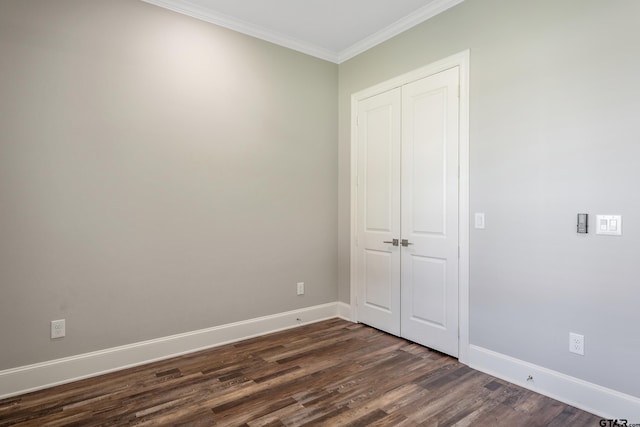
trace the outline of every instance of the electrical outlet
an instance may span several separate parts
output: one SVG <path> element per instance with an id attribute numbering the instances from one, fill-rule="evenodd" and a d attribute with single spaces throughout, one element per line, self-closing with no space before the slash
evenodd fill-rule
<path id="1" fill-rule="evenodd" d="M 574 333 L 570 333 L 569 350 L 570 352 L 581 355 L 584 355 L 584 336 L 579 334 Z"/>
<path id="2" fill-rule="evenodd" d="M 65 337 L 66 333 L 66 323 L 65 319 L 60 319 L 62 320 L 57 320 L 51 321 L 51 338 L 53 339 Z"/>
<path id="3" fill-rule="evenodd" d="M 304 282 L 298 282 L 297 285 L 297 295 L 304 295 L 305 291 L 304 284 Z"/>

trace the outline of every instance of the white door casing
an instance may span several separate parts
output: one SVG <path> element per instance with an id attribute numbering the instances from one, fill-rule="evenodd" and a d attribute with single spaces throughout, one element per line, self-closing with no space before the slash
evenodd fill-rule
<path id="1" fill-rule="evenodd" d="M 458 357 L 464 364 L 467 358 L 469 344 L 468 329 L 468 300 L 469 296 L 468 263 L 469 219 L 468 194 L 468 90 L 469 52 L 465 51 L 352 95 L 351 184 L 351 318 L 408 338 Z M 363 279 L 366 273 L 371 278 L 386 275 L 386 281 L 381 280 L 374 283 L 394 284 L 387 275 L 396 270 L 391 266 L 380 269 L 369 265 L 368 273 L 359 267 L 365 255 L 365 248 L 358 245 L 359 235 L 365 236 L 361 215 L 364 201 L 359 195 L 364 190 L 366 175 L 362 176 L 361 130 L 363 125 L 361 102 L 365 100 L 381 102 L 383 98 L 377 96 L 392 90 L 401 90 L 402 112 L 413 111 L 412 116 L 403 115 L 402 155 L 404 163 L 401 167 L 402 183 L 409 182 L 402 187 L 402 234 L 386 237 L 383 241 L 400 238 L 414 244 L 407 247 L 395 247 L 388 244 L 375 248 L 367 242 L 369 254 L 380 255 L 371 259 L 380 260 L 384 253 L 388 260 L 396 259 L 396 253 L 402 253 L 402 280 L 406 284 L 402 287 L 401 333 L 394 332 L 399 326 L 383 327 L 373 322 L 396 321 L 395 305 L 389 304 L 388 317 L 381 316 L 371 321 L 370 307 L 385 306 L 375 302 L 371 290 L 385 287 L 370 287 L 368 296 Z M 410 304 L 430 293 L 432 303 L 420 307 Z M 423 214 L 425 203 L 432 203 L 439 199 L 440 209 Z M 436 156 L 442 160 L 440 167 L 425 168 Z M 433 118 L 438 105 L 443 108 L 438 119 Z M 452 148 L 443 142 L 457 139 L 457 144 Z M 439 185 L 425 187 L 425 180 Z M 431 135 L 429 143 L 424 143 L 424 135 Z M 418 82 L 428 77 L 435 77 L 429 81 Z M 431 341 L 421 341 L 426 334 Z M 385 291 L 385 295 L 394 295 L 392 291 Z M 407 161 L 410 151 L 413 159 Z M 388 234 L 394 234 L 390 225 Z M 413 201 L 405 207 L 407 200 Z"/>

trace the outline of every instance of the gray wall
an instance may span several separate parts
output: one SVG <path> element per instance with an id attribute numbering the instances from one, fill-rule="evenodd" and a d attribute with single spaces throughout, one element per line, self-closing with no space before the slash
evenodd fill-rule
<path id="1" fill-rule="evenodd" d="M 471 231 L 471 343 L 640 397 L 639 336 L 640 266 L 640 194 L 634 188 L 639 179 L 640 46 L 640 3 L 635 0 L 598 1 L 590 0 L 471 0 L 339 66 L 132 0 L 0 0 L 0 323 L 0 369 L 4 369 L 332 301 L 349 302 L 349 98 L 352 93 L 457 52 L 471 49 L 471 212 L 486 212 L 488 229 Z M 623 214 L 624 237 L 579 236 L 574 232 L 576 212 Z M 586 356 L 567 353 L 569 330 L 586 335 Z M 68 337 L 60 341 L 49 340 L 49 320 L 67 318 Z M 307 282 L 307 296 L 295 297 L 295 281 Z"/>
<path id="2" fill-rule="evenodd" d="M 0 369 L 4 369 L 337 300 L 337 66 L 135 0 L 0 0 L 0 325 Z M 66 318 L 67 337 L 59 341 L 49 340 L 49 320 Z M 296 281 L 306 281 L 306 296 L 295 296 Z"/>
<path id="3" fill-rule="evenodd" d="M 470 94 L 470 178 L 471 212 L 486 212 L 486 230 L 470 230 L 470 337 L 473 344 L 630 394 L 640 397 L 640 335 L 637 330 L 640 320 L 640 193 L 637 188 L 640 178 L 640 79 L 640 3 L 636 0 L 597 1 L 593 0 L 469 0 L 340 66 L 339 273 L 339 300 L 349 302 L 349 100 L 352 93 L 469 48 L 471 53 Z M 576 213 L 624 215 L 622 238 L 575 234 Z M 585 334 L 585 357 L 568 353 L 569 331 Z"/>

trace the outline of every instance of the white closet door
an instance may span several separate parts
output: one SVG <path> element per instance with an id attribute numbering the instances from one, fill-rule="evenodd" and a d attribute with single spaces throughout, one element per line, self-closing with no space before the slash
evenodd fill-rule
<path id="1" fill-rule="evenodd" d="M 416 342 L 454 356 L 458 356 L 458 236 L 459 136 L 459 69 L 456 67 L 403 86 L 402 91 L 402 200 L 401 215 L 402 227 L 401 238 L 406 240 L 408 245 L 402 247 L 401 274 L 401 336 Z"/>
<path id="2" fill-rule="evenodd" d="M 369 325 L 396 335 L 400 335 L 400 247 L 389 243 L 400 236 L 400 207 L 401 113 L 401 91 L 399 88 L 361 101 L 358 108 L 358 142 L 357 221 L 358 315 L 360 321 Z"/>

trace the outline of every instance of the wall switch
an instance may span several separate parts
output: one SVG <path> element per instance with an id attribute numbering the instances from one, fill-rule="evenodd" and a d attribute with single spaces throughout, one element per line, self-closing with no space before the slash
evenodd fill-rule
<path id="1" fill-rule="evenodd" d="M 578 213 L 577 216 L 577 233 L 583 234 L 587 234 L 588 232 L 588 214 L 584 213 Z"/>
<path id="2" fill-rule="evenodd" d="M 303 295 L 305 292 L 304 286 L 304 282 L 298 282 L 297 285 L 297 295 Z"/>
<path id="3" fill-rule="evenodd" d="M 483 213 L 475 213 L 475 228 L 478 229 L 485 229 L 485 214 Z"/>
<path id="4" fill-rule="evenodd" d="M 584 336 L 579 334 L 574 333 L 570 333 L 569 348 L 569 352 L 577 354 L 584 355 Z"/>
<path id="5" fill-rule="evenodd" d="M 51 338 L 53 339 L 65 337 L 66 333 L 66 324 L 65 319 L 60 319 L 62 320 L 57 320 L 51 321 Z"/>
<path id="6" fill-rule="evenodd" d="M 618 236 L 622 235 L 622 215 L 596 215 L 596 234 L 605 235 L 613 235 Z"/>

